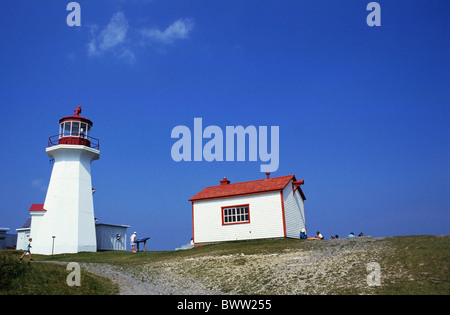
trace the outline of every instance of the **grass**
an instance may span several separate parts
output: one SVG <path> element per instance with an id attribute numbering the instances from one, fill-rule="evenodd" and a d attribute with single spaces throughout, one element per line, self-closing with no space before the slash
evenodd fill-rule
<path id="1" fill-rule="evenodd" d="M 66 271 L 66 265 L 52 264 L 48 263 L 30 262 L 26 256 L 21 262 L 18 259 L 22 253 L 17 251 L 0 251 L 0 295 L 99 295 L 118 294 L 118 287 L 108 279 L 86 272 L 80 272 L 81 277 L 80 286 L 69 286 L 66 281 L 67 277 L 71 271 Z"/>
<path id="2" fill-rule="evenodd" d="M 0 283 L 0 294 L 117 294 L 117 287 L 108 280 L 82 271 L 82 287 L 68 287 L 65 280 L 69 272 L 65 270 L 65 265 L 42 263 L 55 261 L 101 263 L 111 264 L 121 268 L 128 274 L 133 274 L 135 278 L 144 281 L 155 281 L 159 279 L 171 281 L 170 286 L 179 287 L 192 283 L 192 286 L 201 285 L 209 289 L 229 294 L 378 294 L 386 295 L 405 294 L 427 294 L 450 295 L 450 236 L 399 236 L 382 238 L 363 238 L 315 241 L 304 241 L 289 239 L 276 239 L 232 242 L 202 246 L 187 251 L 152 251 L 135 254 L 128 252 L 105 252 L 70 254 L 50 256 L 32 255 L 36 261 L 29 265 L 25 262 L 17 263 L 20 252 L 8 251 L 0 251 L 0 261 L 15 267 L 3 269 L 5 284 Z M 368 274 L 367 265 L 370 261 L 380 264 L 381 286 L 368 286 L 367 281 Z M 10 257 L 14 257 L 14 265 Z"/>
<path id="3" fill-rule="evenodd" d="M 386 258 L 386 267 L 393 266 L 392 271 L 397 270 L 398 274 L 396 275 L 391 274 L 386 280 L 385 286 L 387 290 L 379 290 L 382 294 L 450 294 L 450 236 L 406 236 L 390 238 L 389 243 L 395 254 Z"/>

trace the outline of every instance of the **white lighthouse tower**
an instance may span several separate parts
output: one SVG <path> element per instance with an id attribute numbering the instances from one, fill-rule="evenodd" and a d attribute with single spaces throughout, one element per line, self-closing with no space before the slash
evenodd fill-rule
<path id="1" fill-rule="evenodd" d="M 54 160 L 54 164 L 43 209 L 36 218 L 32 218 L 31 230 L 32 244 L 32 253 L 43 254 L 52 254 L 86 252 L 95 252 L 97 248 L 96 243 L 96 236 L 90 166 L 92 161 L 99 159 L 99 141 L 90 135 L 93 123 L 88 119 L 81 116 L 81 105 L 75 111 L 74 115 L 60 119 L 59 134 L 49 138 L 49 145 L 45 152 Z"/>

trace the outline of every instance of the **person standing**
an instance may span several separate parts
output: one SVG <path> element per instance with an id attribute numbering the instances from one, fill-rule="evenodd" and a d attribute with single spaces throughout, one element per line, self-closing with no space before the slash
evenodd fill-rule
<path id="1" fill-rule="evenodd" d="M 135 241 L 137 233 L 135 231 L 130 238 L 130 246 L 131 244 L 132 253 L 136 253 L 135 246 L 136 245 Z"/>
<path id="2" fill-rule="evenodd" d="M 27 246 L 24 252 L 20 258 L 21 261 L 23 257 L 28 253 L 30 258 L 30 260 L 34 260 L 32 259 L 31 250 L 32 245 L 31 247 L 32 238 L 29 238 L 27 245 Z"/>

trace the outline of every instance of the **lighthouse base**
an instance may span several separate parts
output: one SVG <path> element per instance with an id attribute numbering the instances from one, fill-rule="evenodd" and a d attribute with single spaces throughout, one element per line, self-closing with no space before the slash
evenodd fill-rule
<path id="1" fill-rule="evenodd" d="M 32 245 L 32 249 L 31 250 L 33 254 L 48 255 L 67 254 L 85 252 L 97 252 L 96 245 L 94 248 L 92 245 L 88 246 L 73 246 L 63 245 L 59 244 L 57 239 L 55 237 L 55 243 L 51 242 L 47 244 L 42 244 L 42 242 L 37 246 Z"/>
<path id="2" fill-rule="evenodd" d="M 95 252 L 97 248 L 95 226 L 90 167 L 91 162 L 99 158 L 99 151 L 92 148 L 80 145 L 58 145 L 46 149 L 48 155 L 55 160 L 44 205 L 45 213 L 41 218 L 33 218 L 31 223 L 32 253 L 49 255 L 54 254 L 86 252 Z"/>

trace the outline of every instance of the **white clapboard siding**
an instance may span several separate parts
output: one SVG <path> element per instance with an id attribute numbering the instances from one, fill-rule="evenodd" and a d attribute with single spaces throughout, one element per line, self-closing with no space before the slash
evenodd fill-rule
<path id="1" fill-rule="evenodd" d="M 30 228 L 19 228 L 21 229 L 16 229 L 17 233 L 17 238 L 16 249 L 19 250 L 25 250 L 27 246 L 29 238 L 30 238 Z"/>
<path id="2" fill-rule="evenodd" d="M 127 240 L 128 239 L 127 234 L 127 228 L 130 226 L 122 225 L 115 225 L 111 224 L 97 223 L 96 226 L 96 232 L 97 250 L 126 250 Z M 120 235 L 120 238 L 117 236 Z"/>
<path id="3" fill-rule="evenodd" d="M 306 227 L 304 207 L 304 203 L 302 198 L 298 190 L 299 189 L 295 190 L 295 194 L 293 193 L 292 180 L 288 184 L 283 191 L 284 205 L 286 228 L 286 237 L 293 238 L 299 238 L 300 230 Z"/>
<path id="4" fill-rule="evenodd" d="M 193 202 L 193 218 L 194 240 L 196 244 L 200 243 L 204 243 L 225 241 L 283 237 L 284 235 L 283 220 L 281 206 L 281 195 L 279 191 L 245 196 L 199 201 Z M 241 205 L 249 204 L 249 209 L 250 223 L 245 223 L 222 225 L 222 207 Z"/>

